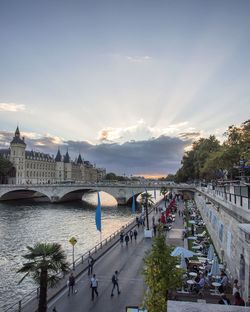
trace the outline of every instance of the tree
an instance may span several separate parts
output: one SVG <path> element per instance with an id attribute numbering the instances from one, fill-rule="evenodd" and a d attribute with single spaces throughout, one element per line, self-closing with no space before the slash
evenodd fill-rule
<path id="1" fill-rule="evenodd" d="M 146 192 L 141 194 L 141 199 L 142 203 L 146 203 L 152 205 L 150 204 L 154 204 L 154 202 L 152 198 L 152 194 L 147 192 L 146 190 Z"/>
<path id="2" fill-rule="evenodd" d="M 144 259 L 144 266 L 143 273 L 148 289 L 145 293 L 144 298 L 144 305 L 147 310 L 151 312 L 166 312 L 166 308 L 168 296 L 170 290 L 174 290 L 182 285 L 182 270 L 175 268 L 178 263 L 178 258 L 170 256 L 173 248 L 166 244 L 165 240 L 165 236 L 161 227 L 160 227 L 158 232 L 158 236 L 153 238 L 153 243 L 151 251 L 148 253 Z"/>
<path id="3" fill-rule="evenodd" d="M 6 159 L 0 155 L 0 183 L 7 183 L 7 176 L 12 173 L 10 172 L 13 171 L 14 168 L 12 163 L 7 159 Z"/>
<path id="4" fill-rule="evenodd" d="M 111 173 L 107 173 L 105 177 L 106 180 L 117 180 L 117 177 L 115 173 L 109 172 Z"/>
<path id="5" fill-rule="evenodd" d="M 30 274 L 34 280 L 40 287 L 39 301 L 38 312 L 47 312 L 47 291 L 48 287 L 54 287 L 59 280 L 58 273 L 62 272 L 65 273 L 69 271 L 69 265 L 66 261 L 66 255 L 62 249 L 61 245 L 56 243 L 38 243 L 33 247 L 27 246 L 29 253 L 22 256 L 28 260 L 18 272 L 19 273 L 25 273 L 25 274 L 19 283 L 20 283 Z"/>
<path id="6" fill-rule="evenodd" d="M 167 187 L 161 187 L 160 194 L 164 196 L 164 201 L 166 204 L 166 195 L 168 192 L 168 191 Z"/>

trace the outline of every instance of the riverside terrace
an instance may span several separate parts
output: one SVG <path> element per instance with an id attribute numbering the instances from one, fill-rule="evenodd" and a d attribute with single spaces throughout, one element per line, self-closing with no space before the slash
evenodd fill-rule
<path id="1" fill-rule="evenodd" d="M 137 244 L 129 247 L 128 253 L 124 253 L 124 249 L 121 257 L 120 250 L 116 247 L 108 252 L 106 256 L 97 261 L 96 272 L 97 272 L 102 290 L 98 299 L 104 296 L 104 301 L 96 301 L 94 305 L 96 312 L 103 311 L 103 303 L 108 308 L 104 311 L 123 311 L 124 305 L 137 305 L 141 302 L 143 291 L 146 288 L 140 274 L 142 260 L 145 250 L 150 247 L 150 240 L 143 240 L 143 233 L 139 232 Z M 52 311 L 53 305 L 60 307 L 59 312 L 68 311 L 82 311 L 82 302 L 88 302 L 89 284 L 87 277 L 82 274 L 77 280 L 77 285 L 85 290 L 81 290 L 81 300 L 72 299 L 69 303 L 65 297 L 64 292 L 60 292 L 60 298 L 54 297 L 50 302 L 50 307 L 49 311 Z M 212 196 L 211 192 L 203 188 L 202 192 L 198 192 L 194 195 L 197 200 L 196 204 L 198 209 L 196 211 L 198 216 L 199 210 L 206 218 L 207 214 L 202 212 L 207 208 L 211 210 L 213 215 L 217 212 L 217 217 L 223 220 L 226 211 L 231 208 L 226 201 L 223 206 L 223 201 L 218 201 L 219 209 L 214 204 L 217 200 L 216 196 Z M 218 293 L 209 289 L 215 289 L 215 286 L 209 287 L 205 286 L 203 294 L 196 293 L 192 291 L 191 286 L 188 290 L 189 283 L 183 285 L 183 289 L 172 296 L 177 300 L 191 301 L 192 300 L 197 301 L 204 296 L 203 300 L 207 302 L 217 303 L 219 299 Z M 108 294 L 110 291 L 110 276 L 102 272 L 111 272 L 114 267 L 114 262 L 116 267 L 119 271 L 122 268 L 120 276 L 121 285 L 123 288 L 122 294 L 126 293 L 120 300 L 115 302 L 117 310 L 112 305 L 109 310 Z M 171 244 L 177 246 L 183 246 L 188 249 L 188 240 L 182 237 L 184 228 L 182 216 L 176 215 L 175 222 L 171 231 L 167 235 L 167 241 Z M 206 222 L 206 229 L 205 234 L 210 227 L 212 230 L 209 234 L 213 241 L 216 253 L 220 257 L 221 250 L 217 246 L 219 238 L 218 227 L 216 232 L 212 225 L 209 224 L 210 220 Z M 200 226 L 202 222 L 207 221 L 198 219 L 197 227 L 195 226 L 192 233 L 192 226 L 188 222 L 189 233 L 186 234 L 195 234 L 203 236 L 204 229 Z M 242 275 L 238 275 L 231 271 L 227 261 L 226 255 L 224 255 L 223 264 L 226 273 L 231 281 L 235 278 L 243 277 Z M 247 278 L 244 279 L 240 280 L 241 292 L 247 302 Z M 234 220 L 229 224 L 233 230 L 240 230 L 242 225 Z M 245 262 L 245 275 L 249 276 L 248 266 L 249 262 L 246 254 L 244 252 Z M 245 244 L 245 250 L 248 251 L 248 241 L 239 242 L 235 241 L 233 246 L 237 245 Z M 245 208 L 235 206 L 234 209 L 238 215 L 244 213 L 236 210 L 246 209 Z M 183 210 L 184 208 L 182 202 L 178 201 L 178 209 Z M 190 261 L 191 273 L 196 262 Z M 227 241 L 227 232 L 223 234 L 223 241 Z M 231 242 L 239 238 L 239 234 L 233 236 Z M 90 310 L 86 309 L 85 311 L 91 311 L 94 306 L 89 306 Z M 227 287 L 226 292 L 231 292 L 231 288 Z M 186 217 L 186 221 L 189 221 L 189 213 Z M 224 225 L 226 229 L 228 225 L 225 221 Z M 196 209 L 195 202 L 193 202 L 194 209 Z M 131 259 L 133 259 L 133 265 L 131 265 Z M 196 259 L 197 264 L 201 263 Z M 112 269 L 109 268 L 112 262 Z M 31 310 L 21 310 L 24 311 L 33 311 Z M 105 292 L 108 297 L 106 299 Z M 191 246 L 196 245 L 191 243 Z M 231 250 L 233 255 L 234 250 Z M 236 270 L 236 273 L 241 273 Z M 204 198 L 205 203 L 202 202 Z M 210 202 L 213 200 L 213 204 Z M 72 308 L 71 303 L 74 307 Z"/>
<path id="2" fill-rule="evenodd" d="M 128 247 L 119 245 L 119 235 L 112 238 L 108 244 L 103 246 L 105 251 L 103 257 L 99 257 L 103 250 L 99 250 L 94 256 L 96 260 L 94 271 L 99 281 L 99 296 L 92 303 L 89 285 L 89 278 L 86 271 L 86 262 L 81 263 L 83 270 L 77 271 L 76 287 L 78 291 L 76 295 L 68 297 L 67 294 L 66 284 L 67 276 L 61 283 L 57 289 L 51 289 L 48 312 L 51 312 L 55 306 L 59 312 L 76 312 L 89 311 L 102 312 L 105 305 L 105 312 L 124 311 L 126 306 L 135 306 L 141 304 L 144 292 L 146 288 L 142 278 L 141 273 L 145 251 L 150 249 L 152 240 L 143 238 L 143 229 L 141 226 L 138 230 L 138 235 L 137 242 L 134 241 L 129 243 Z M 189 218 L 201 225 L 194 229 L 194 235 L 202 235 L 203 229 L 198 211 L 193 201 L 187 204 L 185 208 L 182 201 L 177 201 L 177 208 L 180 212 L 175 214 L 175 221 L 171 230 L 167 234 L 166 239 L 169 244 L 176 246 L 188 247 L 188 238 L 183 239 L 184 224 L 183 221 L 187 222 Z M 180 301 L 196 301 L 201 299 L 207 303 L 218 303 L 220 296 L 215 292 L 215 288 L 212 284 L 208 287 L 204 289 L 203 293 L 198 293 L 189 288 L 189 283 L 185 283 L 189 278 L 192 279 L 192 275 L 188 274 L 194 271 L 194 266 L 200 259 L 194 261 L 190 261 L 187 272 L 188 276 L 183 281 L 183 288 L 178 291 L 171 294 L 170 298 Z M 112 286 L 111 277 L 114 270 L 118 270 L 121 293 L 121 295 L 110 298 L 110 294 Z M 29 305 L 33 303 L 37 306 L 37 299 L 35 299 L 19 311 L 32 312 L 36 310 Z M 160 217 L 159 208 L 154 212 L 156 221 Z M 201 245 L 205 240 L 203 236 L 201 239 L 197 239 Z M 164 208 L 164 203 L 160 202 L 160 208 Z M 181 211 L 185 212 L 186 218 L 183 218 Z M 224 290 L 231 293 L 231 287 Z M 192 208 L 192 213 L 188 213 L 188 208 Z M 228 292 L 228 295 L 232 303 L 233 299 Z M 204 311 L 200 310 L 196 309 L 185 311 Z M 192 227 L 189 227 L 189 232 L 192 232 Z M 123 231 L 129 230 L 129 227 Z M 135 226 L 135 223 L 130 226 Z M 8 309 L 7 311 L 13 311 Z"/>
<path id="3" fill-rule="evenodd" d="M 50 202 L 58 202 L 76 200 L 80 200 L 85 192 L 103 191 L 113 196 L 117 201 L 119 205 L 125 205 L 132 201 L 133 193 L 136 197 L 147 190 L 160 190 L 164 186 L 170 191 L 174 192 L 183 191 L 189 191 L 194 192 L 194 189 L 192 185 L 183 184 L 177 185 L 170 185 L 166 182 L 146 183 L 136 183 L 104 182 L 100 182 L 96 183 L 84 183 L 52 184 L 36 184 L 14 185 L 8 184 L 4 185 L 0 185 L 0 200 L 5 200 L 25 198 L 29 198 L 33 196 L 46 196 Z"/>

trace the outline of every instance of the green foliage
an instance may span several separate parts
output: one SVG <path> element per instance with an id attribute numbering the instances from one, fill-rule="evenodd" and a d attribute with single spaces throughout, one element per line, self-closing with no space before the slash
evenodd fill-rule
<path id="1" fill-rule="evenodd" d="M 221 145 L 214 135 L 206 139 L 202 138 L 192 144 L 192 149 L 184 154 L 182 161 L 182 167 L 177 172 L 175 178 L 175 182 L 185 182 L 189 180 L 204 179 L 208 180 L 224 178 L 225 174 L 231 179 L 236 178 L 239 173 L 238 168 L 240 159 L 244 159 L 247 165 L 250 161 L 250 120 L 248 120 L 240 126 L 230 126 L 225 134 L 226 138 L 225 142 Z"/>
<path id="2" fill-rule="evenodd" d="M 125 181 L 129 179 L 128 177 L 116 175 L 116 174 L 111 172 L 111 173 L 106 174 L 106 175 L 105 179 L 111 181 Z"/>
<path id="3" fill-rule="evenodd" d="M 69 266 L 66 260 L 66 255 L 62 249 L 60 244 L 54 243 L 38 243 L 33 247 L 28 246 L 27 248 L 30 252 L 22 256 L 29 261 L 25 263 L 22 268 L 18 270 L 18 273 L 25 273 L 25 274 L 19 283 L 21 283 L 29 274 L 40 287 L 39 307 L 38 312 L 47 312 L 47 287 L 54 287 L 59 280 L 58 273 L 63 272 L 65 273 L 69 271 Z"/>
<path id="4" fill-rule="evenodd" d="M 111 173 L 107 173 L 105 177 L 106 180 L 117 180 L 117 177 L 115 173 L 109 172 Z"/>
<path id="5" fill-rule="evenodd" d="M 166 187 L 161 187 L 160 192 L 160 194 L 164 196 L 165 198 L 165 196 L 168 192 L 168 188 Z"/>
<path id="6" fill-rule="evenodd" d="M 141 200 L 143 203 L 154 204 L 153 197 L 151 193 L 145 192 L 146 193 L 142 193 L 141 196 Z"/>
<path id="7" fill-rule="evenodd" d="M 13 165 L 10 161 L 6 159 L 1 156 L 0 157 L 0 175 L 4 175 L 4 176 L 8 174 L 12 168 L 13 166 Z"/>
<path id="8" fill-rule="evenodd" d="M 152 250 L 148 253 L 144 259 L 144 268 L 143 273 L 145 280 L 145 282 L 148 287 L 144 297 L 144 305 L 146 309 L 151 312 L 166 312 L 168 294 L 170 290 L 176 290 L 176 288 L 181 286 L 182 278 L 182 270 L 175 268 L 179 261 L 178 258 L 171 256 L 172 248 L 166 244 L 165 239 L 165 235 L 160 227 L 158 236 L 157 235 L 153 240 Z"/>

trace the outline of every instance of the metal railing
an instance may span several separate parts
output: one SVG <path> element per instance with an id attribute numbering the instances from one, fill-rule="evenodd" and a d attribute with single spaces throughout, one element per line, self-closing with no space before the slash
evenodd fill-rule
<path id="1" fill-rule="evenodd" d="M 73 264 L 73 261 L 70 265 L 70 269 L 73 270 L 73 268 L 75 268 L 79 265 L 84 264 L 84 260 L 85 260 L 91 255 L 95 254 L 104 247 L 116 237 L 118 236 L 118 234 L 125 230 L 135 222 L 134 218 L 133 220 L 129 222 L 124 225 L 119 229 L 114 232 L 106 238 L 92 248 L 77 258 L 75 260 Z M 21 312 L 22 310 L 28 303 L 36 298 L 38 299 L 39 297 L 39 287 L 26 294 L 21 300 L 20 300 L 5 309 L 4 312 Z M 62 279 L 66 276 L 60 272 L 55 275 Z M 87 267 L 83 268 L 81 272 L 88 268 Z M 117 242 L 119 242 L 119 238 L 117 238 Z"/>
<path id="2" fill-rule="evenodd" d="M 117 240 L 111 247 L 115 244 L 119 242 L 120 238 L 119 240 L 118 234 L 125 230 L 125 232 L 128 227 L 131 227 L 134 222 L 134 226 L 132 227 L 133 229 L 136 225 L 135 219 L 134 219 L 129 222 L 128 222 L 119 229 L 114 232 L 106 238 L 89 250 L 83 254 L 79 257 L 75 259 L 74 264 L 73 261 L 70 265 L 71 269 L 75 268 L 76 269 L 78 265 L 82 265 L 87 258 L 91 255 L 95 254 L 113 240 L 117 237 Z M 23 311 L 23 308 L 29 304 L 32 300 L 40 298 L 39 297 L 39 287 L 30 292 L 22 298 L 22 299 L 6 308 L 5 308 L 3 312 L 19 312 Z M 161 198 L 158 202 L 154 203 L 154 204 L 151 208 L 148 213 L 149 214 L 153 211 L 154 207 L 158 206 L 161 201 Z M 62 279 L 66 276 L 61 272 L 60 272 L 55 275 L 61 278 L 59 279 Z M 79 274 L 80 274 L 88 268 L 87 264 L 86 267 L 83 268 Z M 60 292 L 61 290 L 57 291 Z M 102 256 L 101 254 L 100 257 Z"/>

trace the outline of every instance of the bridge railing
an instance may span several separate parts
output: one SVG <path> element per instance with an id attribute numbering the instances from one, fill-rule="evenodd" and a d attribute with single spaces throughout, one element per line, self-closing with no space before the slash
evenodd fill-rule
<path id="1" fill-rule="evenodd" d="M 97 182 L 83 182 L 77 181 L 73 183 L 59 183 L 41 184 L 37 183 L 29 184 L 0 184 L 0 187 L 7 188 L 16 188 L 43 187 L 53 187 L 57 186 L 61 187 L 76 186 L 83 186 L 87 187 L 94 186 L 98 187 L 103 186 L 123 186 L 144 187 L 148 188 L 147 187 L 151 188 L 156 187 L 168 187 L 172 188 L 179 187 L 192 187 L 192 185 L 183 184 L 176 184 L 164 182 L 136 182 L 128 181 L 106 182 L 101 181 Z"/>
<path id="2" fill-rule="evenodd" d="M 106 238 L 89 250 L 83 254 L 79 257 L 75 259 L 74 264 L 73 261 L 70 265 L 70 269 L 72 270 L 78 266 L 79 265 L 84 264 L 84 262 L 89 256 L 94 254 L 104 247 L 115 238 L 116 238 L 118 234 L 122 231 L 124 231 L 129 227 L 135 222 L 135 219 L 131 220 L 133 221 L 128 222 L 119 229 L 114 232 Z M 40 298 L 39 297 L 39 287 L 26 294 L 21 300 L 17 302 L 4 309 L 4 312 L 19 312 L 23 311 L 24 307 L 28 305 L 32 300 Z M 55 274 L 61 279 L 65 277 L 65 275 L 60 272 L 61 273 Z M 87 267 L 83 269 L 84 271 Z"/>

